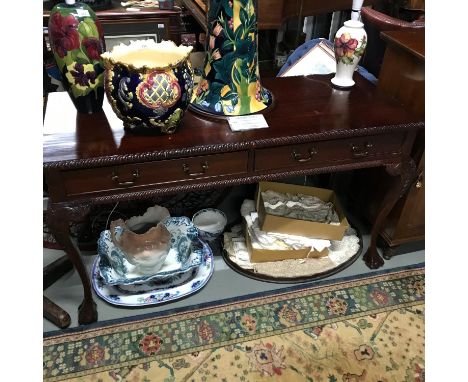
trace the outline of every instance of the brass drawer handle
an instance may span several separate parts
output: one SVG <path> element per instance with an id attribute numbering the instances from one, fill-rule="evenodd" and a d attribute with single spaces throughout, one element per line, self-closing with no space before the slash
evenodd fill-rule
<path id="1" fill-rule="evenodd" d="M 132 179 L 131 181 L 127 181 L 121 182 L 118 175 L 113 170 L 111 179 L 115 182 L 116 182 L 118 186 L 123 187 L 127 187 L 131 186 L 135 184 L 137 179 L 140 177 L 140 174 L 138 169 L 135 169 L 132 174 Z"/>
<path id="2" fill-rule="evenodd" d="M 317 151 L 315 147 L 313 147 L 308 150 L 309 156 L 304 158 L 302 158 L 302 155 L 294 150 L 293 150 L 291 154 L 294 160 L 301 163 L 310 161 L 311 160 L 313 156 L 317 155 Z"/>
<path id="3" fill-rule="evenodd" d="M 369 155 L 369 150 L 373 148 L 373 144 L 370 142 L 366 142 L 362 147 L 356 144 L 352 144 L 351 147 L 351 151 L 352 149 L 353 156 L 358 158 L 361 157 L 365 157 Z"/>
<path id="4" fill-rule="evenodd" d="M 201 165 L 202 171 L 198 173 L 190 173 L 190 166 L 185 163 L 181 166 L 183 166 L 183 170 L 186 175 L 191 177 L 195 177 L 203 175 L 205 175 L 207 170 L 208 170 L 209 166 L 207 161 L 204 161 Z"/>

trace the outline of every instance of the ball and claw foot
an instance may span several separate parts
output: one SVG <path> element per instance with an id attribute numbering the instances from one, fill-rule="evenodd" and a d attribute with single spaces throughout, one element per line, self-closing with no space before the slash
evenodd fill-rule
<path id="1" fill-rule="evenodd" d="M 84 300 L 81 304 L 78 309 L 78 321 L 80 325 L 87 324 L 89 324 L 97 321 L 98 318 L 97 307 L 96 303 L 91 299 L 90 301 L 88 300 Z"/>
<path id="2" fill-rule="evenodd" d="M 366 252 L 363 257 L 363 259 L 366 265 L 371 269 L 377 269 L 384 265 L 384 261 L 381 257 L 377 252 L 375 248 L 374 248 L 373 252 L 371 248 L 369 248 Z"/>

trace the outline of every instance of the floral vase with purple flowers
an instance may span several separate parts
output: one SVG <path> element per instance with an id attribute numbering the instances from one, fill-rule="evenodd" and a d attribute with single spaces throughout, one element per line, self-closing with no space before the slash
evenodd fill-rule
<path id="1" fill-rule="evenodd" d="M 339 88 L 348 88 L 354 86 L 355 82 L 353 76 L 359 62 L 365 51 L 367 44 L 367 34 L 364 28 L 364 24 L 360 20 L 360 12 L 363 4 L 363 0 L 353 0 L 352 5 L 351 20 L 345 21 L 344 24 L 336 33 L 334 41 L 334 50 L 336 62 L 336 74 L 330 81 Z"/>
<path id="2" fill-rule="evenodd" d="M 88 5 L 72 0 L 66 0 L 66 2 L 58 4 L 51 10 L 48 27 L 50 45 L 62 77 L 63 86 L 69 94 L 78 112 L 89 114 L 101 110 L 104 96 L 104 69 L 103 62 L 100 56 L 105 50 L 105 45 L 102 27 L 94 12 Z"/>

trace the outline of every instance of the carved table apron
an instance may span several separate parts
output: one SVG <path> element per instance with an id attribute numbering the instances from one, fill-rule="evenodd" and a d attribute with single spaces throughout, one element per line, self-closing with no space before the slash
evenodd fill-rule
<path id="1" fill-rule="evenodd" d="M 106 203 L 209 188 L 222 187 L 302 175 L 342 171 L 383 165 L 389 174 L 401 177 L 398 186 L 389 191 L 382 203 L 381 211 L 372 229 L 370 246 L 363 258 L 368 267 L 375 269 L 384 263 L 376 249 L 376 238 L 382 223 L 398 199 L 407 189 L 415 177 L 415 165 L 409 155 L 417 130 L 424 127 L 424 123 L 401 107 L 397 102 L 378 92 L 374 85 L 355 73 L 356 86 L 349 90 L 334 89 L 329 82 L 332 75 L 265 79 L 263 83 L 275 95 L 275 106 L 265 116 L 270 128 L 232 133 L 227 122 L 203 118 L 188 112 L 180 128 L 173 136 L 134 136 L 124 133 L 122 125 L 106 104 L 103 112 L 88 115 L 78 114 L 69 106 L 71 102 L 66 93 L 50 94 L 44 123 L 43 168 L 49 194 L 48 223 L 55 238 L 65 250 L 80 276 L 83 284 L 84 299 L 79 308 L 79 324 L 87 324 L 97 320 L 96 306 L 93 300 L 90 281 L 77 247 L 70 237 L 69 222 L 83 219 L 92 204 Z"/>

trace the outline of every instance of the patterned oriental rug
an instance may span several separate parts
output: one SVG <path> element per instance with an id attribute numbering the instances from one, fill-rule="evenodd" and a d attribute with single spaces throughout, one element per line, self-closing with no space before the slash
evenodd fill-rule
<path id="1" fill-rule="evenodd" d="M 190 311 L 166 313 L 150 317 L 140 316 L 129 322 L 109 322 L 87 327 L 45 334 L 43 347 L 44 381 L 76 381 L 115 382 L 244 381 L 373 382 L 424 382 L 424 306 L 425 284 L 423 264 L 409 268 L 365 275 L 359 278 L 329 281 L 286 288 L 280 293 L 252 296 L 241 301 L 194 308 Z"/>

